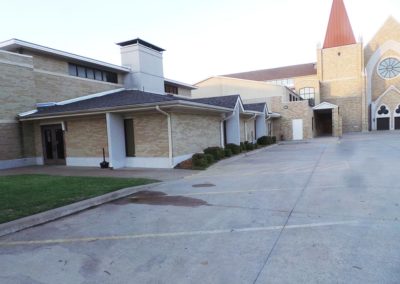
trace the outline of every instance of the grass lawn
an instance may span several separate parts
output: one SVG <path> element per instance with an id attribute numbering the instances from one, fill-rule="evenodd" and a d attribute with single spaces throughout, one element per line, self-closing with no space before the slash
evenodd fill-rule
<path id="1" fill-rule="evenodd" d="M 4 223 L 13 220 L 45 211 L 104 194 L 128 187 L 143 185 L 156 182 L 156 180 L 137 178 L 128 179 L 124 178 L 93 177 L 50 176 L 48 175 L 16 175 L 14 176 L 4 176 L 0 177 L 0 223 Z"/>

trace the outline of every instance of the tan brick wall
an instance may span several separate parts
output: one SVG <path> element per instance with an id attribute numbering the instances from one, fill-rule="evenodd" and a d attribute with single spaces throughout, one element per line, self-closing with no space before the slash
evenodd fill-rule
<path id="1" fill-rule="evenodd" d="M 340 47 L 318 50 L 318 67 L 319 65 L 318 75 L 321 81 L 320 86 L 320 94 L 321 102 L 328 102 L 339 106 L 339 111 L 343 121 L 343 132 L 348 132 L 361 131 L 367 127 L 367 115 L 365 97 L 365 80 L 362 72 L 364 64 L 364 55 L 361 43 Z"/>
<path id="2" fill-rule="evenodd" d="M 400 95 L 398 92 L 391 90 L 393 91 L 390 91 L 378 101 L 377 102 L 377 107 L 378 109 L 380 105 L 385 104 L 389 109 L 392 115 L 393 115 L 394 111 L 397 109 L 400 104 Z"/>
<path id="3" fill-rule="evenodd" d="M 70 76 L 62 76 L 38 72 L 34 72 L 34 78 L 36 90 L 37 102 L 55 102 L 69 99 L 87 95 L 110 90 L 121 88 L 122 85 L 113 84 L 105 82 L 102 82 Z"/>
<path id="4" fill-rule="evenodd" d="M 381 45 L 390 40 L 394 40 L 395 41 L 400 42 L 400 34 L 399 32 L 400 28 L 400 24 L 392 17 L 390 17 L 379 30 L 375 35 L 371 41 L 366 45 L 364 50 L 365 64 L 366 62 L 367 64 L 371 57 L 380 46 Z"/>
<path id="5" fill-rule="evenodd" d="M 296 93 L 300 95 L 300 90 L 304 88 L 308 88 L 310 87 L 315 89 L 315 100 L 317 104 L 320 102 L 320 92 L 318 76 L 316 75 L 311 75 L 313 76 L 308 76 L 298 77 L 294 78 L 295 84 L 295 89 Z"/>
<path id="6" fill-rule="evenodd" d="M 82 157 L 86 158 L 91 157 L 101 157 L 103 147 L 105 150 L 106 155 L 108 158 L 108 145 L 106 119 L 105 116 L 98 116 L 94 117 L 84 117 L 64 120 L 68 129 L 64 134 L 66 157 Z M 41 130 L 41 125 L 60 124 L 61 120 L 53 119 L 55 120 L 45 120 L 34 123 L 35 157 L 43 157 Z"/>
<path id="7" fill-rule="evenodd" d="M 332 133 L 334 137 L 341 137 L 342 135 L 342 116 L 339 112 L 339 108 L 334 108 L 336 109 L 332 109 L 332 117 L 333 129 Z"/>
<path id="8" fill-rule="evenodd" d="M 202 152 L 206 147 L 221 146 L 221 134 L 220 117 L 216 116 L 202 114 L 190 115 L 192 114 L 173 113 L 171 118 L 172 120 L 173 152 L 174 157 L 188 154 Z"/>
<path id="9" fill-rule="evenodd" d="M 22 158 L 21 142 L 20 137 L 20 129 L 18 123 L 0 123 L 0 160 L 6 160 L 17 159 Z"/>
<path id="10" fill-rule="evenodd" d="M 320 66 L 321 70 L 319 70 L 319 77 L 321 81 L 325 81 L 342 79 L 351 78 L 359 78 L 364 67 L 364 63 L 363 52 L 362 44 L 353 44 L 355 45 L 350 45 L 326 49 L 322 49 L 321 53 L 322 59 L 319 55 Z"/>
<path id="11" fill-rule="evenodd" d="M 167 116 L 160 114 L 138 114 L 133 116 L 134 126 L 135 147 L 136 157 L 168 157 L 169 153 L 168 134 L 168 127 Z"/>
<path id="12" fill-rule="evenodd" d="M 0 52 L 0 108 L 0 120 L 15 120 L 18 113 L 33 109 L 36 102 L 34 95 L 34 85 L 32 67 L 32 59 L 28 57 L 16 55 L 8 53 Z M 2 60 L 15 62 L 15 65 L 2 63 Z M 20 66 L 16 64 L 22 64 L 27 66 Z"/>
<path id="13" fill-rule="evenodd" d="M 293 102 L 282 104 L 281 109 L 279 112 L 282 116 L 279 120 L 279 123 L 275 123 L 274 127 L 275 126 L 280 128 L 276 129 L 276 133 L 277 139 L 280 139 L 280 136 L 283 135 L 284 140 L 293 140 L 293 130 L 292 121 L 295 119 L 303 119 L 303 135 L 304 139 L 309 139 L 313 138 L 312 122 L 313 116 L 313 112 L 312 108 L 308 106 L 308 101 L 296 101 L 298 102 Z"/>
<path id="14" fill-rule="evenodd" d="M 23 54 L 28 55 L 33 57 L 34 68 L 37 69 L 44 70 L 52 72 L 54 72 L 66 75 L 68 74 L 68 63 L 65 61 L 48 56 L 49 55 L 39 54 L 31 51 L 25 50 L 24 50 Z"/>
<path id="15" fill-rule="evenodd" d="M 108 149 L 107 128 L 105 116 L 93 118 L 89 117 L 71 120 L 67 120 L 67 132 L 65 132 L 66 156 L 69 157 L 102 157 L 102 149 L 104 148 L 108 157 Z"/>
<path id="16" fill-rule="evenodd" d="M 343 123 L 343 133 L 350 132 L 357 132 L 362 131 L 362 108 L 363 106 L 362 101 L 362 97 L 357 97 L 337 98 L 331 97 L 329 98 L 325 98 L 324 102 L 325 101 L 339 106 L 339 112 L 342 117 Z"/>
<path id="17" fill-rule="evenodd" d="M 378 64 L 374 68 L 374 72 L 372 78 L 372 101 L 374 101 L 380 97 L 390 86 L 394 86 L 400 89 L 400 76 L 397 77 L 392 79 L 384 79 L 378 74 L 377 67 L 378 67 L 380 62 L 376 63 Z M 381 58 L 382 60 L 389 57 L 395 57 L 400 59 L 400 53 L 393 51 L 389 51 L 385 53 L 384 53 Z"/>

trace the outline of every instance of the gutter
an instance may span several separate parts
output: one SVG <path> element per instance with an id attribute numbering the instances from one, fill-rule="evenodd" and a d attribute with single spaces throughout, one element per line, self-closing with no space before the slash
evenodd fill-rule
<path id="1" fill-rule="evenodd" d="M 174 164 L 173 161 L 173 148 L 172 141 L 173 143 L 172 136 L 172 130 L 171 115 L 168 113 L 160 109 L 159 105 L 158 104 L 155 108 L 157 111 L 166 116 L 167 116 L 168 128 L 168 133 L 169 151 L 169 156 L 171 168 L 173 168 Z"/>

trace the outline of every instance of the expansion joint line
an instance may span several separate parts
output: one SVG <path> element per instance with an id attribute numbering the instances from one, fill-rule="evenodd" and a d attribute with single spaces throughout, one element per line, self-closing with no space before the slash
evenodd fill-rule
<path id="1" fill-rule="evenodd" d="M 292 215 L 294 211 L 302 197 L 305 191 L 309 185 L 312 178 L 313 177 L 316 170 L 328 146 L 325 146 L 322 150 L 310 174 L 297 199 L 296 200 L 294 205 L 290 212 L 275 241 L 266 258 L 253 283 L 254 284 L 257 282 L 262 272 L 265 268 L 271 256 L 281 237 L 283 233 L 283 232 L 287 226 Z"/>

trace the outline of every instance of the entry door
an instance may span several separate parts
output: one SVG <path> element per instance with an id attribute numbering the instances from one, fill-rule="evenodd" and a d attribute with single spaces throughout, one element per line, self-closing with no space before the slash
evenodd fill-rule
<path id="1" fill-rule="evenodd" d="M 395 117 L 395 130 L 400 130 L 400 117 Z"/>
<path id="2" fill-rule="evenodd" d="M 42 137 L 43 151 L 44 163 L 50 165 L 66 165 L 65 158 L 64 135 L 61 125 L 50 125 L 48 126 L 42 126 Z"/>
<path id="3" fill-rule="evenodd" d="M 293 140 L 303 140 L 303 120 L 301 119 L 294 119 L 296 120 L 292 120 L 293 136 Z"/>
<path id="4" fill-rule="evenodd" d="M 377 118 L 377 130 L 390 130 L 390 118 Z"/>

